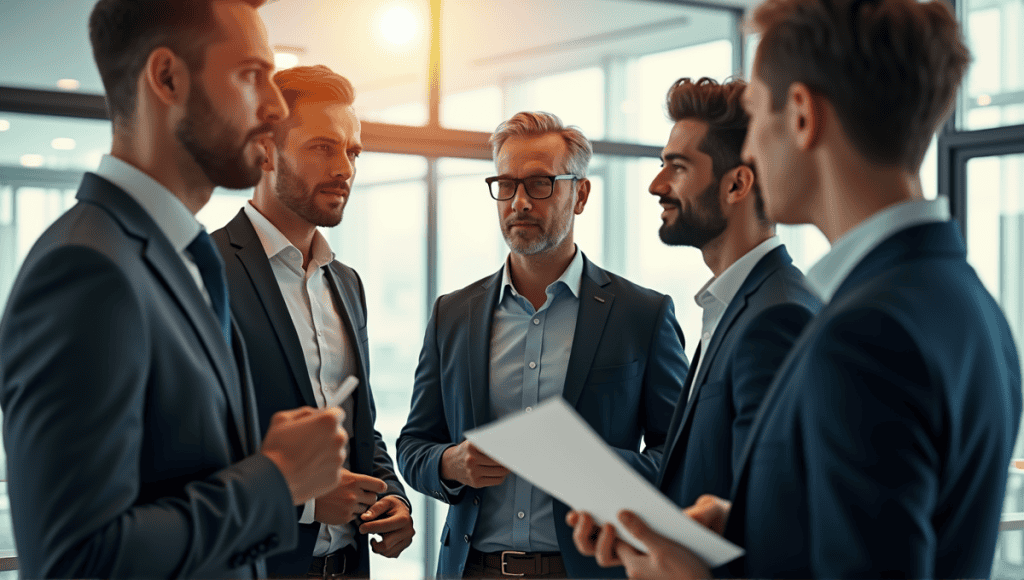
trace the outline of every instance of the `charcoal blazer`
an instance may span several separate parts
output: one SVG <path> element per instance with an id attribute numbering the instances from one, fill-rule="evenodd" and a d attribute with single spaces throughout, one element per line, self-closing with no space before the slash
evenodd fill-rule
<path id="1" fill-rule="evenodd" d="M 967 262 L 965 246 L 955 223 L 946 222 L 913 226 L 888 237 L 859 262 L 795 344 L 764 399 L 741 457 L 725 536 L 747 550 L 728 570 L 747 578 L 987 578 L 992 563 L 1010 456 L 1016 439 L 1022 409 L 1020 364 L 1011 331 L 1000 309 Z"/>
<path id="2" fill-rule="evenodd" d="M 304 406 L 317 407 L 302 349 L 290 315 L 262 243 L 245 212 L 241 210 L 227 225 L 211 234 L 225 262 L 233 313 L 248 344 L 261 433 L 266 431 L 275 412 Z M 354 433 L 350 434 L 349 459 L 351 471 L 376 477 L 386 482 L 389 488 L 383 495 L 398 495 L 407 500 L 382 437 L 375 429 L 375 408 L 369 381 L 369 355 L 365 295 L 360 279 L 355 271 L 335 260 L 326 267 L 332 296 L 353 350 L 357 357 L 356 376 L 360 382 L 353 396 L 355 412 Z M 267 572 L 273 576 L 304 575 L 309 569 L 320 523 L 299 524 L 299 541 L 296 549 L 267 559 Z M 368 536 L 356 533 L 356 542 L 361 555 L 359 572 L 369 572 Z M 295 517 L 297 522 L 302 510 L 301 505 Z"/>
<path id="3" fill-rule="evenodd" d="M 660 490 L 681 507 L 689 507 L 702 494 L 713 494 L 725 498 L 731 493 L 733 481 L 752 421 L 777 370 L 804 327 L 821 306 L 821 301 L 809 287 L 802 273 L 794 265 L 783 245 L 761 257 L 726 308 L 709 342 L 707 351 L 700 354 L 700 373 L 694 376 L 695 359 L 687 376 L 687 384 L 676 407 L 657 483 Z"/>
<path id="4" fill-rule="evenodd" d="M 618 455 L 649 480 L 655 479 L 674 405 L 677 400 L 688 366 L 683 347 L 683 335 L 675 319 L 672 298 L 634 284 L 594 265 L 585 256 L 576 326 L 562 395 Z M 481 505 L 481 490 L 466 486 L 457 494 L 448 494 L 440 480 L 440 458 L 445 449 L 463 441 L 465 432 L 491 421 L 489 406 L 490 339 L 494 311 L 500 295 L 502 276 L 501 271 L 437 300 L 429 320 L 415 377 L 409 418 L 396 444 L 399 467 L 406 481 L 416 490 L 450 505 L 442 534 L 437 576 L 444 578 L 462 577 Z M 567 505 L 554 501 L 553 517 L 558 544 L 570 577 L 624 577 L 623 567 L 605 569 L 576 551 L 566 519 Z M 640 453 L 641 440 L 647 447 Z"/>
<path id="5" fill-rule="evenodd" d="M 13 286 L 0 329 L 0 390 L 12 517 L 21 577 L 141 577 L 232 578 L 262 576 L 264 557 L 294 546 L 298 533 L 291 496 L 282 473 L 259 451 L 260 435 L 243 339 L 234 324 L 232 346 L 224 339 L 213 311 L 175 249 L 146 211 L 124 191 L 95 174 L 85 173 L 74 206 L 45 231 L 29 253 Z"/>

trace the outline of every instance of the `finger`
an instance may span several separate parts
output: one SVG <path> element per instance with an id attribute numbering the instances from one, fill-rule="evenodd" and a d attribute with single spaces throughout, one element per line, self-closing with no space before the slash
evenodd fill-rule
<path id="1" fill-rule="evenodd" d="M 393 505 L 387 498 L 383 498 L 372 504 L 365 512 L 361 514 L 360 518 L 364 521 L 374 520 L 392 511 Z"/>
<path id="2" fill-rule="evenodd" d="M 645 567 L 647 555 L 638 551 L 626 542 L 619 542 L 616 547 L 616 555 L 626 569 L 627 575 L 631 578 L 635 578 L 639 576 L 640 570 Z"/>
<path id="3" fill-rule="evenodd" d="M 387 483 L 380 479 L 372 476 L 361 474 L 353 474 L 355 480 L 361 489 L 377 494 L 384 493 L 388 488 Z"/>
<path id="4" fill-rule="evenodd" d="M 566 523 L 571 527 L 575 527 L 580 518 L 579 513 L 574 510 L 570 510 L 566 516 Z"/>
<path id="5" fill-rule="evenodd" d="M 576 519 L 577 523 L 574 527 L 573 536 L 574 543 L 581 554 L 588 556 L 594 556 L 596 547 L 596 537 L 598 530 L 589 514 L 585 513 L 578 513 Z"/>
<path id="6" fill-rule="evenodd" d="M 403 517 L 395 516 L 378 519 L 371 522 L 362 523 L 359 527 L 359 532 L 363 534 L 370 534 L 375 533 L 382 534 L 395 531 L 401 529 L 404 525 Z"/>
<path id="7" fill-rule="evenodd" d="M 621 565 L 621 561 L 615 552 L 615 545 L 619 542 L 614 527 L 611 523 L 606 523 L 600 529 L 595 546 L 595 558 L 598 564 L 603 567 L 609 567 Z"/>
<path id="8" fill-rule="evenodd" d="M 635 537 L 649 549 L 656 548 L 666 544 L 668 540 L 653 530 L 638 516 L 632 512 L 625 510 L 621 510 L 618 515 L 618 519 L 625 529 Z"/>

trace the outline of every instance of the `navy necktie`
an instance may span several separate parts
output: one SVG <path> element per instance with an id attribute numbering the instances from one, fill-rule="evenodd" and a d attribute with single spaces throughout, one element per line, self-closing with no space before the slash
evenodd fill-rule
<path id="1" fill-rule="evenodd" d="M 203 282 L 210 297 L 213 308 L 223 335 L 228 344 L 231 345 L 231 336 L 228 291 L 223 261 L 215 247 L 211 238 L 204 229 L 196 237 L 187 248 L 200 272 Z"/>

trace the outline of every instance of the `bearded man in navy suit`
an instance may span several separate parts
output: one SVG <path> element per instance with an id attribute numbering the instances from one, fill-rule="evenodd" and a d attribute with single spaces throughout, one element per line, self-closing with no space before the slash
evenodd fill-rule
<path id="1" fill-rule="evenodd" d="M 762 34 L 745 105 L 752 117 L 743 157 L 755 167 L 764 190 L 767 214 L 780 223 L 812 223 L 832 242 L 832 250 L 808 272 L 808 279 L 826 304 L 804 331 L 767 392 L 739 461 L 731 502 L 705 495 L 687 512 L 745 549 L 746 555 L 719 572 L 747 577 L 854 578 L 987 578 L 993 558 L 1008 467 L 1021 415 L 1021 367 L 1013 337 L 1001 310 L 967 262 L 963 239 L 944 199 L 924 200 L 918 172 L 932 135 L 951 107 L 970 58 L 954 16 L 945 3 L 910 0 L 769 0 L 753 12 L 754 29 Z M 620 543 L 616 553 L 633 577 L 708 578 L 709 572 L 691 552 L 655 534 L 633 514 L 620 514 L 623 523 L 647 545 L 646 554 Z"/>

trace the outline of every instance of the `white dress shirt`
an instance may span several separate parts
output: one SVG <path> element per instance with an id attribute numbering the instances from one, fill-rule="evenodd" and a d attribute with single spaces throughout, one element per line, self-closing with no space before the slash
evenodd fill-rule
<path id="1" fill-rule="evenodd" d="M 830 301 L 840 286 L 857 264 L 882 242 L 900 231 L 922 224 L 945 222 L 951 218 L 947 198 L 941 197 L 934 200 L 917 200 L 901 203 L 879 211 L 845 234 L 834 243 L 830 251 L 808 270 L 806 278 L 812 288 L 826 304 Z"/>
<path id="2" fill-rule="evenodd" d="M 302 267 L 303 255 L 278 229 L 249 203 L 245 203 L 244 210 L 259 238 L 268 258 L 291 318 L 302 349 L 311 385 L 318 407 L 341 406 L 346 415 L 344 427 L 348 433 L 352 433 L 354 412 L 351 396 L 340 402 L 336 395 L 343 380 L 356 372 L 354 353 L 332 295 L 326 267 L 334 260 L 334 255 L 326 240 L 318 230 L 314 233 L 311 248 L 311 259 L 306 268 Z M 355 523 L 337 526 L 323 524 L 312 556 L 324 556 L 354 543 Z M 300 523 L 314 523 L 315 499 L 305 504 Z M 343 467 L 350 468 L 347 458 Z"/>
<path id="3" fill-rule="evenodd" d="M 139 204 L 160 228 L 182 260 L 207 302 L 212 305 L 200 272 L 187 248 L 203 228 L 182 201 L 164 186 L 137 168 L 118 158 L 111 155 L 104 155 L 98 168 L 94 173 L 122 189 Z"/>
<path id="4" fill-rule="evenodd" d="M 709 344 L 728 306 L 757 263 L 768 253 L 782 245 L 781 240 L 776 236 L 772 236 L 752 249 L 732 264 L 718 276 L 710 279 L 694 297 L 695 301 L 702 309 L 701 355 L 694 373 L 694 380 L 704 365 Z M 689 391 L 690 396 L 696 390 L 691 387 Z"/>

